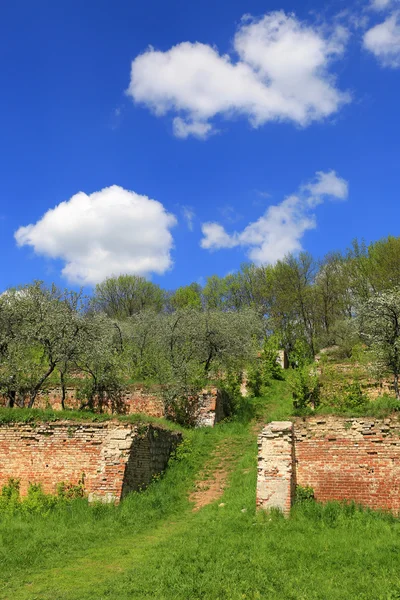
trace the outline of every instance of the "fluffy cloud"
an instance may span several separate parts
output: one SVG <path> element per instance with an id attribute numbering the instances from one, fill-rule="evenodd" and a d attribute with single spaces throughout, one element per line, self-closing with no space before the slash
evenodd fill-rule
<path id="1" fill-rule="evenodd" d="M 400 68 L 400 12 L 397 11 L 392 14 L 384 21 L 369 29 L 364 35 L 363 42 L 365 48 L 374 54 L 384 67 Z"/>
<path id="2" fill-rule="evenodd" d="M 130 83 L 127 93 L 137 103 L 143 104 L 160 117 L 170 112 L 176 115 L 173 121 L 174 134 L 184 139 L 191 135 L 204 139 L 214 132 L 213 118 L 218 115 L 227 118 L 243 115 L 248 119 L 253 127 L 259 127 L 269 121 L 290 121 L 302 126 L 329 116 L 350 100 L 350 95 L 336 88 L 334 76 L 328 71 L 331 61 L 343 53 L 348 34 L 343 27 L 337 26 L 330 34 L 301 22 L 292 15 L 280 11 L 270 13 L 258 20 L 246 16 L 234 37 L 233 47 L 239 59 L 235 61 L 230 55 L 221 55 L 217 49 L 206 44 L 183 42 L 164 52 L 158 51 L 151 47 L 132 62 Z"/>
<path id="3" fill-rule="evenodd" d="M 176 223 L 176 218 L 167 212 L 160 202 L 116 186 L 112 186 L 88 195 L 81 192 L 66 201 L 47 211 L 37 223 L 22 227 L 16 231 L 15 236 L 18 246 L 31 245 L 36 253 L 55 259 L 62 259 L 66 263 L 62 273 L 69 281 L 85 285 L 93 285 L 114 274 L 127 273 L 145 275 L 152 273 L 162 274 L 172 266 L 170 252 L 173 245 L 173 239 L 170 230 Z"/>
<path id="4" fill-rule="evenodd" d="M 302 249 L 301 240 L 306 231 L 315 228 L 316 222 L 312 209 L 326 198 L 346 199 L 348 194 L 348 184 L 333 171 L 325 172 L 316 172 L 315 180 L 300 187 L 299 192 L 284 199 L 280 204 L 271 206 L 267 210 L 258 220 L 248 225 L 243 231 L 230 234 L 218 223 L 205 223 L 202 227 L 203 237 L 201 241 L 201 246 L 206 249 L 213 250 L 241 246 L 247 248 L 249 258 L 258 264 L 275 262 L 291 252 L 296 252 Z"/>

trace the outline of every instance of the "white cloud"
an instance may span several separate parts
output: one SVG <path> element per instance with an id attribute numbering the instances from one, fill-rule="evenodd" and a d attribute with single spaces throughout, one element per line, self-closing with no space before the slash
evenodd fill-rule
<path id="1" fill-rule="evenodd" d="M 187 226 L 190 231 L 193 231 L 193 222 L 196 216 L 194 211 L 192 207 L 188 206 L 183 206 L 182 209 L 182 214 L 186 222 Z"/>
<path id="2" fill-rule="evenodd" d="M 370 7 L 374 10 L 380 11 L 383 10 L 387 9 L 397 0 L 371 0 Z"/>
<path id="3" fill-rule="evenodd" d="M 136 103 L 143 104 L 159 116 L 169 113 L 176 114 L 173 123 L 175 136 L 183 138 L 193 135 L 204 139 L 214 131 L 213 119 L 217 115 L 230 118 L 240 115 L 245 116 L 253 127 L 259 127 L 269 121 L 290 121 L 302 126 L 332 115 L 345 103 L 350 101 L 350 95 L 336 88 L 335 79 L 329 71 L 330 61 L 343 54 L 348 32 L 338 24 L 329 35 L 320 28 L 310 26 L 300 21 L 295 16 L 279 11 L 267 14 L 261 19 L 246 18 L 239 27 L 233 42 L 234 50 L 240 59 L 235 61 L 230 55 L 221 55 L 216 48 L 200 43 L 183 42 L 164 52 L 158 51 L 151 47 L 132 61 L 130 83 L 127 93 Z"/>
<path id="4" fill-rule="evenodd" d="M 384 21 L 369 29 L 364 35 L 363 42 L 365 48 L 374 54 L 384 67 L 400 68 L 400 12 L 394 12 Z"/>
<path id="5" fill-rule="evenodd" d="M 180 117 L 175 117 L 173 121 L 173 131 L 175 136 L 182 139 L 186 139 L 191 135 L 200 139 L 206 139 L 210 135 L 215 132 L 211 124 L 206 122 L 192 121 L 186 121 Z"/>
<path id="6" fill-rule="evenodd" d="M 201 247 L 207 249 L 231 248 L 239 245 L 238 234 L 229 235 L 225 230 L 224 227 L 217 223 L 213 222 L 209 222 L 202 225 L 202 232 L 204 237 L 201 241 Z"/>
<path id="7" fill-rule="evenodd" d="M 316 173 L 315 181 L 302 186 L 302 190 L 311 193 L 307 201 L 310 206 L 315 206 L 323 201 L 323 196 L 328 196 L 343 200 L 347 198 L 348 194 L 348 185 L 347 181 L 337 176 L 335 171 L 324 172 L 320 171 Z"/>
<path id="8" fill-rule="evenodd" d="M 316 218 L 311 209 L 327 198 L 346 199 L 348 194 L 348 184 L 333 171 L 325 172 L 320 171 L 313 182 L 301 186 L 298 193 L 285 198 L 280 204 L 271 206 L 267 210 L 258 220 L 250 224 L 242 231 L 229 234 L 222 225 L 212 222 L 203 224 L 202 229 L 203 237 L 201 241 L 201 246 L 206 249 L 213 250 L 241 246 L 247 248 L 249 258 L 258 264 L 267 263 L 273 263 L 282 258 L 288 253 L 300 251 L 302 247 L 301 240 L 305 232 L 316 227 Z"/>
<path id="9" fill-rule="evenodd" d="M 61 259 L 66 263 L 62 273 L 69 281 L 85 285 L 93 285 L 103 280 L 109 275 L 124 273 L 146 275 L 153 273 L 162 274 L 172 266 L 170 252 L 173 245 L 173 240 L 170 230 L 176 223 L 176 218 L 167 212 L 160 202 L 114 185 L 89 195 L 79 192 L 68 200 L 47 211 L 37 223 L 17 229 L 15 236 L 18 246 L 31 245 L 36 253 L 55 259 Z"/>

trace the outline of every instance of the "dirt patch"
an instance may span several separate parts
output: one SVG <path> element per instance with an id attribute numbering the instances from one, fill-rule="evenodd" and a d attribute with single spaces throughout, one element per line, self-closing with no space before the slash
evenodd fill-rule
<path id="1" fill-rule="evenodd" d="M 235 443 L 225 441 L 218 445 L 212 456 L 201 473 L 199 479 L 195 484 L 194 489 L 190 495 L 189 500 L 194 503 L 193 512 L 200 510 L 203 507 L 219 499 L 222 495 L 226 487 L 229 475 L 233 468 L 238 457 L 237 447 Z"/>

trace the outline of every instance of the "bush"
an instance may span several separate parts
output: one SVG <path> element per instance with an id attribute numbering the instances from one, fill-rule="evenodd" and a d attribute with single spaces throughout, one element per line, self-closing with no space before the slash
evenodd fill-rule
<path id="1" fill-rule="evenodd" d="M 25 497 L 21 498 L 20 493 L 20 482 L 18 479 L 10 478 L 7 484 L 3 486 L 0 495 L 0 513 L 13 513 L 46 515 L 57 506 L 84 496 L 84 475 L 76 485 L 62 482 L 57 487 L 57 495 L 47 494 L 43 491 L 41 483 L 30 483 Z"/>
<path id="2" fill-rule="evenodd" d="M 361 386 L 359 382 L 354 382 L 347 385 L 345 389 L 343 398 L 341 403 L 343 407 L 348 408 L 356 408 L 365 406 L 368 402 L 368 398 L 363 392 Z"/>
<path id="3" fill-rule="evenodd" d="M 295 498 L 295 502 L 297 503 L 301 503 L 315 501 L 314 489 L 310 486 L 305 486 L 305 487 L 298 485 L 296 487 Z"/>
<path id="4" fill-rule="evenodd" d="M 299 409 L 310 408 L 315 409 L 319 405 L 320 399 L 320 383 L 318 375 L 315 369 L 312 365 L 306 365 L 298 369 L 292 370 L 289 376 L 289 384 L 293 398 L 293 405 L 295 409 Z"/>

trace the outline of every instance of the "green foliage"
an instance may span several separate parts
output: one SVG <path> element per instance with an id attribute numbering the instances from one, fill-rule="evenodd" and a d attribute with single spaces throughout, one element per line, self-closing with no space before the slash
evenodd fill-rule
<path id="1" fill-rule="evenodd" d="M 304 502 L 308 502 L 315 501 L 314 490 L 311 486 L 307 486 L 303 487 L 303 486 L 298 485 L 296 486 L 295 495 L 295 500 L 296 504 L 299 504 Z"/>
<path id="2" fill-rule="evenodd" d="M 154 424 L 167 430 L 182 431 L 182 428 L 177 424 L 165 419 L 159 418 L 137 413 L 128 415 L 119 414 L 111 415 L 107 413 L 90 412 L 89 410 L 81 411 L 74 411 L 70 410 L 64 411 L 45 410 L 37 409 L 4 408 L 0 407 L 0 426 L 12 423 L 28 423 L 34 426 L 36 423 L 64 421 L 70 421 L 71 423 L 92 422 L 104 422 L 112 420 L 125 423 L 140 424 Z M 69 428 L 68 436 L 72 436 L 72 428 Z"/>
<path id="3" fill-rule="evenodd" d="M 57 486 L 57 495 L 48 494 L 44 493 L 41 483 L 30 483 L 25 497 L 20 497 L 20 484 L 19 480 L 10 478 L 7 484 L 3 485 L 0 495 L 0 519 L 6 514 L 38 515 L 45 517 L 59 505 L 84 497 L 84 475 L 76 485 L 62 482 Z"/>
<path id="4" fill-rule="evenodd" d="M 313 357 L 310 352 L 310 349 L 307 343 L 301 338 L 297 338 L 294 343 L 293 347 L 289 353 L 289 361 L 292 366 L 301 368 L 312 363 Z"/>
<path id="5" fill-rule="evenodd" d="M 171 296 L 170 301 L 171 306 L 173 310 L 178 310 L 187 308 L 200 309 L 202 308 L 202 301 L 201 288 L 197 283 L 193 283 L 188 286 L 181 287 L 176 290 Z"/>
<path id="6" fill-rule="evenodd" d="M 86 474 L 82 473 L 81 477 L 77 484 L 68 483 L 64 482 L 60 482 L 57 486 L 57 497 L 67 500 L 74 500 L 79 498 L 83 498 L 85 494 L 85 475 Z"/>
<path id="7" fill-rule="evenodd" d="M 314 409 L 319 406 L 320 398 L 320 381 L 314 365 L 306 365 L 300 368 L 295 369 L 290 372 L 288 380 L 290 388 L 292 392 L 293 400 L 293 405 L 295 409 L 299 409 L 310 408 Z"/>
<path id="8" fill-rule="evenodd" d="M 362 408 L 367 404 L 368 400 L 367 396 L 363 392 L 361 386 L 359 382 L 354 382 L 347 385 L 344 391 L 344 396 L 341 404 L 345 408 Z"/>
<path id="9" fill-rule="evenodd" d="M 151 310 L 158 312 L 162 310 L 164 302 L 164 293 L 158 285 L 148 281 L 143 277 L 135 275 L 119 275 L 121 276 L 109 278 L 96 286 L 92 304 L 96 310 L 103 312 L 110 318 L 123 320 L 141 312 L 144 310 Z"/>
<path id="10" fill-rule="evenodd" d="M 274 334 L 264 340 L 263 348 L 257 359 L 250 364 L 247 370 L 247 387 L 251 395 L 255 397 L 265 394 L 267 389 L 271 384 L 271 380 L 283 380 L 283 370 L 278 361 L 279 341 Z"/>
<path id="11" fill-rule="evenodd" d="M 376 363 L 381 366 L 381 369 L 385 368 L 391 372 L 394 378 L 394 385 L 396 396 L 400 400 L 400 388 L 399 384 L 400 368 L 400 288 L 393 288 L 393 289 L 380 292 L 373 295 L 362 304 L 359 311 L 358 319 L 361 338 L 365 341 L 375 356 Z"/>
<path id="12" fill-rule="evenodd" d="M 176 448 L 170 460 L 170 461 L 185 461 L 190 460 L 192 453 L 195 451 L 193 441 L 191 438 L 186 437 Z"/>

